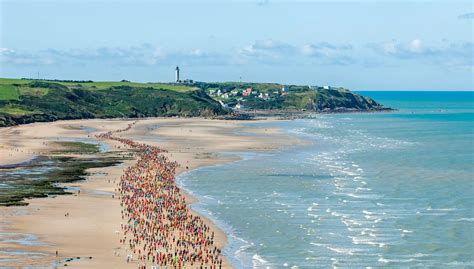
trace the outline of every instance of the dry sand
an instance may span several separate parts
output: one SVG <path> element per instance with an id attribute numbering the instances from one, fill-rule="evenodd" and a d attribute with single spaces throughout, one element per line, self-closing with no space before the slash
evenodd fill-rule
<path id="1" fill-rule="evenodd" d="M 120 237 L 121 209 L 118 198 L 112 198 L 118 180 L 124 168 L 134 161 L 130 160 L 119 166 L 96 169 L 90 169 L 91 175 L 84 181 L 72 183 L 67 185 L 81 188 L 80 194 L 68 195 L 28 200 L 29 205 L 25 207 L 0 207 L 0 267 L 4 266 L 16 268 L 29 266 L 46 267 L 63 267 L 65 258 L 81 257 L 67 263 L 68 267 L 79 268 L 136 268 L 138 263 L 125 263 L 127 251 L 119 242 Z M 242 126 L 245 121 L 232 121 L 197 119 L 146 119 L 140 121 L 130 130 L 119 135 L 138 141 L 162 147 L 168 150 L 170 159 L 177 161 L 181 166 L 178 173 L 188 169 L 230 161 L 237 158 L 231 156 L 221 157 L 220 152 L 239 151 L 265 151 L 301 142 L 280 133 L 277 129 Z M 29 160 L 35 156 L 54 150 L 53 142 L 74 139 L 86 139 L 94 134 L 126 127 L 133 120 L 75 120 L 50 123 L 38 123 L 0 129 L 0 165 L 17 163 Z M 215 233 L 217 246 L 223 248 L 226 243 L 226 235 L 209 220 L 205 219 Z M 119 151 L 119 144 L 111 141 L 102 141 L 110 145 L 110 152 Z M 27 235 L 31 235 L 37 238 L 22 243 L 20 239 Z M 93 134 L 87 132 L 83 127 L 94 128 Z M 195 201 L 193 197 L 187 196 L 189 202 Z M 226 261 L 224 267 L 231 267 Z M 58 251 L 57 258 L 54 251 Z"/>

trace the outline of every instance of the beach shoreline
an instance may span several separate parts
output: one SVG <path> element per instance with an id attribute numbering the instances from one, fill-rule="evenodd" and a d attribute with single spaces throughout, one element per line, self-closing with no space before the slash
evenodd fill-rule
<path id="1" fill-rule="evenodd" d="M 24 245 L 10 242 L 0 241 L 0 246 L 11 253 L 22 252 L 41 253 L 40 257 L 16 260 L 2 265 L 48 265 L 52 267 L 64 258 L 83 257 L 67 262 L 68 266 L 87 268 L 99 266 L 112 266 L 116 268 L 132 268 L 137 266 L 125 262 L 125 250 L 121 249 L 117 237 L 114 233 L 120 229 L 120 207 L 118 200 L 105 195 L 98 195 L 97 192 L 114 193 L 114 182 L 121 173 L 124 166 L 130 165 L 134 161 L 126 161 L 122 165 L 91 170 L 98 170 L 103 174 L 89 176 L 87 180 L 68 184 L 81 189 L 81 194 L 70 195 L 27 200 L 31 204 L 21 209 L 27 213 L 17 214 L 18 207 L 0 208 L 3 221 L 0 227 L 1 232 L 20 234 L 33 234 L 48 245 Z M 120 135 L 127 138 L 131 137 L 139 142 L 148 143 L 168 150 L 167 156 L 181 164 L 177 174 L 197 168 L 237 160 L 235 156 L 222 157 L 221 152 L 244 151 L 266 151 L 297 143 L 296 139 L 290 139 L 275 129 L 246 127 L 242 125 L 245 121 L 230 121 L 199 119 L 165 119 L 141 119 L 134 128 Z M 0 164 L 10 164 L 31 158 L 36 154 L 43 154 L 50 150 L 43 142 L 53 140 L 59 136 L 63 139 L 73 137 L 92 138 L 93 134 L 120 128 L 135 120 L 86 120 L 60 121 L 52 123 L 40 123 L 0 129 L 2 137 L 2 156 L 12 155 L 7 160 L 2 159 Z M 227 239 L 223 231 L 207 218 L 194 211 L 194 214 L 200 215 L 216 234 L 216 245 L 221 249 L 225 246 Z M 97 241 L 92 238 L 80 238 L 81 234 L 101 238 L 101 243 L 88 251 L 91 243 Z M 108 141 L 102 141 L 108 144 L 112 151 L 123 150 L 118 144 Z M 80 214 L 80 220 L 83 226 L 71 225 L 70 221 Z M 198 200 L 186 193 L 186 201 L 188 205 Z M 8 255 L 2 254 L 2 258 L 17 258 L 22 255 Z M 226 260 L 224 268 L 232 267 Z M 258 137 L 250 134 L 259 133 L 265 135 Z M 51 229 L 51 225 L 64 228 L 60 229 Z M 242 135 L 241 130 L 246 130 L 249 134 Z M 87 128 L 95 132 L 83 132 Z M 65 217 L 63 212 L 67 212 L 70 217 Z M 38 137 L 37 133 L 42 133 L 44 137 Z M 269 135 L 273 139 L 263 139 Z M 59 248 L 59 256 L 54 254 Z M 57 237 L 70 238 L 65 240 Z"/>

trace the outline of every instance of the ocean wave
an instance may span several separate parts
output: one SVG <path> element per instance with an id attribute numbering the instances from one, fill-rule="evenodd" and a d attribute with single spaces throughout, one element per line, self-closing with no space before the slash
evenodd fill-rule
<path id="1" fill-rule="evenodd" d="M 425 210 L 432 211 L 456 211 L 459 209 L 453 208 L 432 208 L 431 206 L 429 207 Z"/>
<path id="2" fill-rule="evenodd" d="M 455 222 L 463 221 L 470 222 L 474 222 L 474 218 L 460 218 L 456 219 L 452 219 L 448 221 L 457 221 Z"/>
<path id="3" fill-rule="evenodd" d="M 383 243 L 375 241 L 374 242 L 372 238 L 360 237 L 355 236 L 351 237 L 353 244 L 359 245 L 362 244 L 366 245 L 377 246 L 381 248 L 386 246 L 386 243 Z"/>
<path id="4" fill-rule="evenodd" d="M 269 268 L 268 265 L 268 261 L 264 259 L 260 256 L 258 254 L 254 254 L 252 257 L 253 268 Z"/>
<path id="5" fill-rule="evenodd" d="M 373 189 L 369 188 L 366 188 L 358 187 L 357 186 L 356 191 L 370 191 Z"/>
<path id="6" fill-rule="evenodd" d="M 321 247 L 325 247 L 328 245 L 324 243 L 322 243 L 310 242 L 309 244 Z"/>
<path id="7" fill-rule="evenodd" d="M 408 263 L 413 262 L 420 261 L 420 260 L 412 258 L 402 259 L 389 259 L 382 257 L 381 256 L 378 260 L 379 262 L 386 263 Z"/>
<path id="8" fill-rule="evenodd" d="M 351 255 L 351 256 L 355 254 L 355 252 L 360 251 L 358 250 L 347 248 L 342 248 L 326 246 L 326 248 L 332 251 L 340 254 Z"/>
<path id="9" fill-rule="evenodd" d="M 417 210 L 416 215 L 425 216 L 443 216 L 448 214 L 444 212 L 434 213 L 430 213 L 418 211 Z"/>
<path id="10" fill-rule="evenodd" d="M 354 198 L 362 199 L 366 199 L 370 200 L 379 199 L 381 198 L 381 195 L 373 194 L 359 194 L 349 193 L 345 193 L 343 194 Z"/>
<path id="11" fill-rule="evenodd" d="M 445 265 L 454 266 L 460 266 L 465 267 L 463 266 L 473 267 L 474 265 L 474 261 L 465 261 L 467 262 L 461 261 L 451 261 L 453 262 L 445 263 Z"/>

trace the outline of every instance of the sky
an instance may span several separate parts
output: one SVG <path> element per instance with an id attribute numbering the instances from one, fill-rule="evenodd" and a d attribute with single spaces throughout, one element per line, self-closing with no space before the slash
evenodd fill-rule
<path id="1" fill-rule="evenodd" d="M 162 0 L 150 1 L 87 1 L 71 0 L 51 1 L 29 0 L 0 0 L 0 77 L 60 79 L 104 81 L 125 79 L 139 82 L 174 81 L 174 68 L 179 65 L 182 77 L 199 81 L 231 81 L 276 82 L 286 84 L 339 86 L 357 90 L 474 90 L 474 34 L 473 25 L 474 19 L 473 2 L 451 0 L 439 1 L 415 0 L 396 1 L 382 0 L 350 1 L 293 1 L 263 0 L 233 1 L 229 0 L 211 1 Z"/>

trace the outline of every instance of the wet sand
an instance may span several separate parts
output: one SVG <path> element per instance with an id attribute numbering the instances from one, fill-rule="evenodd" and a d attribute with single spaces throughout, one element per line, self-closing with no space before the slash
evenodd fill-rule
<path id="1" fill-rule="evenodd" d="M 90 169 L 91 175 L 87 180 L 66 185 L 81 189 L 79 194 L 60 196 L 28 200 L 29 205 L 25 207 L 0 207 L 0 240 L 0 267 L 5 266 L 18 267 L 27 266 L 50 267 L 67 265 L 74 268 L 137 268 L 137 263 L 126 263 L 125 259 L 128 252 L 119 242 L 120 238 L 121 209 L 118 198 L 111 198 L 123 169 L 135 161 L 128 160 L 122 165 L 97 169 Z M 177 173 L 190 169 L 234 160 L 236 157 L 228 156 L 224 157 L 219 153 L 233 151 L 266 151 L 299 142 L 271 128 L 263 128 L 243 127 L 244 121 L 231 121 L 196 119 L 145 119 L 139 121 L 132 129 L 118 135 L 140 142 L 162 147 L 168 150 L 167 156 L 181 164 Z M 37 155 L 55 150 L 52 142 L 73 139 L 90 139 L 95 142 L 94 134 L 126 127 L 132 120 L 76 120 L 32 124 L 0 129 L 0 165 L 17 163 L 28 160 Z M 226 235 L 208 220 L 204 220 L 216 234 L 216 245 L 222 249 L 226 242 Z M 115 152 L 124 150 L 117 142 L 108 140 L 100 142 L 108 143 L 110 151 Z M 35 236 L 37 240 L 22 242 L 13 242 L 26 234 Z M 187 194 L 187 201 L 191 203 L 196 200 Z M 80 257 L 71 261 L 64 261 L 73 257 Z M 232 267 L 225 261 L 224 267 Z"/>

